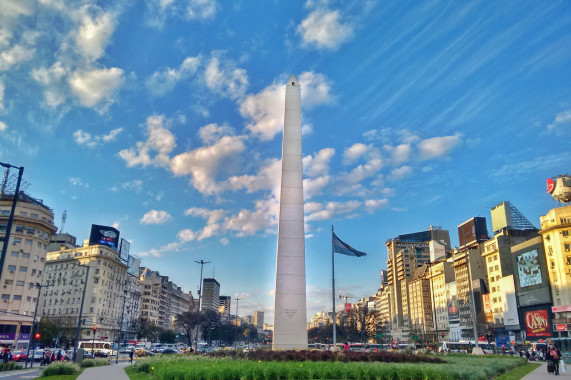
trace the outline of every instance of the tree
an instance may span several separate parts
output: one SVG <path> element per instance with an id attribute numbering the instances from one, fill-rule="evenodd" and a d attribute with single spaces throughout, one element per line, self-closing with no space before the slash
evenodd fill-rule
<path id="1" fill-rule="evenodd" d="M 192 346 L 192 340 L 193 332 L 196 328 L 198 319 L 198 314 L 195 312 L 189 312 L 191 311 L 182 313 L 176 315 L 175 320 L 175 326 L 181 331 L 182 331 L 186 338 L 189 346 Z"/>
<path id="2" fill-rule="evenodd" d="M 162 330 L 159 334 L 159 342 L 162 343 L 167 343 L 174 344 L 176 341 L 176 336 L 177 336 L 175 332 L 171 330 Z"/>
<path id="3" fill-rule="evenodd" d="M 40 332 L 40 343 L 53 346 L 64 346 L 68 347 L 73 341 L 75 338 L 75 333 L 77 326 L 77 319 L 69 316 L 67 317 L 43 318 L 40 320 L 38 332 Z"/>
<path id="4" fill-rule="evenodd" d="M 157 341 L 160 333 L 162 329 L 158 326 L 152 323 L 146 318 L 140 318 L 137 328 L 137 336 L 139 340 L 145 338 L 150 341 Z"/>

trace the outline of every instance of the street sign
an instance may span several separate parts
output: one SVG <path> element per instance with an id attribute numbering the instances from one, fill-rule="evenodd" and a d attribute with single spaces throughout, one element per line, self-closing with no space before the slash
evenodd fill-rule
<path id="1" fill-rule="evenodd" d="M 419 339 L 419 337 L 415 335 L 414 336 L 413 334 L 412 339 L 417 340 Z"/>
<path id="2" fill-rule="evenodd" d="M 378 333 L 377 336 L 377 338 L 382 338 L 383 336 L 383 334 L 382 333 Z"/>

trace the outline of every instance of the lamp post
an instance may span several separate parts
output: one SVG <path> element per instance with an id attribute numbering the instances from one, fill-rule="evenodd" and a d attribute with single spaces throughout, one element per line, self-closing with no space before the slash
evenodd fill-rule
<path id="1" fill-rule="evenodd" d="M 93 331 L 92 350 L 92 358 L 95 358 L 94 352 L 95 342 L 94 344 L 95 340 L 95 336 L 97 331 L 97 326 L 94 326 L 92 330 Z"/>
<path id="2" fill-rule="evenodd" d="M 82 319 L 82 313 L 83 309 L 86 290 L 88 280 L 89 276 L 89 265 L 85 265 L 74 263 L 71 264 L 74 265 L 87 268 L 86 269 L 86 276 L 84 284 L 83 294 L 82 295 L 81 302 L 78 319 L 78 323 L 76 331 L 74 347 L 73 356 L 74 361 L 76 358 L 77 349 L 79 344 L 79 338 Z"/>
<path id="3" fill-rule="evenodd" d="M 2 249 L 0 257 L 0 279 L 1 279 L 9 240 L 13 223 L 17 201 L 19 196 L 20 186 L 23 173 L 25 167 L 19 167 L 6 163 L 0 162 L 0 166 L 7 168 L 7 169 L 14 168 L 19 170 L 18 178 L 14 195 L 12 202 L 11 211 L 9 217 L 5 236 L 4 237 Z"/>
<path id="4" fill-rule="evenodd" d="M 237 340 L 238 332 L 238 314 L 239 298 L 236 298 L 236 315 L 235 319 L 236 319 L 235 323 L 236 327 L 235 332 L 235 346 L 237 349 L 237 344 L 238 344 Z"/>
<path id="5" fill-rule="evenodd" d="M 200 283 L 199 286 L 200 286 L 199 291 L 199 301 L 197 317 L 196 335 L 195 338 L 195 352 L 198 353 L 198 339 L 199 329 L 200 317 L 200 313 L 202 294 L 202 289 L 203 283 L 202 285 L 203 268 L 204 264 L 210 263 L 211 262 L 206 262 L 203 260 L 199 260 L 201 261 L 194 261 L 197 263 L 201 265 Z"/>
<path id="6" fill-rule="evenodd" d="M 42 285 L 36 282 L 34 285 L 38 288 L 38 292 L 35 309 L 34 313 L 33 320 L 32 328 L 30 334 L 30 341 L 31 343 L 32 337 L 35 337 L 34 328 L 35 325 L 37 320 L 37 312 L 39 301 L 41 289 L 43 287 L 47 287 L 50 285 Z M 30 348 L 30 344 L 28 344 L 27 356 L 25 357 L 28 358 L 29 356 Z M 34 367 L 33 366 L 33 356 L 32 359 L 30 363 L 30 368 Z M 26 359 L 25 368 L 27 368 L 27 363 L 28 359 Z M 32 357 L 35 350 L 35 346 L 32 352 Z M 39 327 L 39 322 L 38 324 L 38 329 Z"/>
<path id="7" fill-rule="evenodd" d="M 117 363 L 118 365 L 119 352 L 119 348 L 121 340 L 121 334 L 123 321 L 125 306 L 127 295 L 127 291 L 125 288 L 124 293 L 123 300 L 123 304 L 120 322 L 119 327 L 117 342 L 116 365 Z"/>

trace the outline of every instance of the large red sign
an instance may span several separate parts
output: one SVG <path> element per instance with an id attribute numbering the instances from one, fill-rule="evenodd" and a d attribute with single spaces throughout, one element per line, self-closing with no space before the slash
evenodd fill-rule
<path id="1" fill-rule="evenodd" d="M 551 194 L 554 191 L 555 187 L 555 181 L 551 178 L 549 178 L 546 180 L 547 184 L 547 193 Z"/>
<path id="2" fill-rule="evenodd" d="M 527 332 L 527 336 L 551 336 L 550 331 L 548 318 L 548 314 L 547 310 L 537 310 L 533 311 L 525 312 L 524 317 Z"/>
<path id="3" fill-rule="evenodd" d="M 345 306 L 345 312 L 348 313 L 350 312 L 352 305 L 351 303 L 345 303 L 344 308 Z"/>

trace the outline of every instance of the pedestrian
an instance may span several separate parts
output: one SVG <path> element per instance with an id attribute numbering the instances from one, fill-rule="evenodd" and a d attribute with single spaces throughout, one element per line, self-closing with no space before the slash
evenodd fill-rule
<path id="1" fill-rule="evenodd" d="M 553 339 L 548 339 L 547 341 L 546 356 L 546 360 L 552 363 L 554 370 L 555 375 L 559 375 L 559 361 L 561 358 L 561 353 L 560 351 L 554 343 Z"/>
<path id="2" fill-rule="evenodd" d="M 134 351 L 134 349 L 131 349 L 131 351 L 129 353 L 130 363 L 134 362 L 133 361 Z"/>
<path id="3" fill-rule="evenodd" d="M 58 350 L 57 357 L 56 361 L 57 360 L 58 361 L 62 361 L 62 355 L 61 350 Z"/>
<path id="4" fill-rule="evenodd" d="M 348 342 L 344 342 L 344 346 L 342 347 L 344 347 L 344 351 L 349 351 L 349 346 Z"/>

